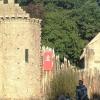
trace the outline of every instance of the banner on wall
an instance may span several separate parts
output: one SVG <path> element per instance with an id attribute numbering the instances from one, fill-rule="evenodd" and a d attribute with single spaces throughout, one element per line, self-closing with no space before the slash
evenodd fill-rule
<path id="1" fill-rule="evenodd" d="M 51 51 L 45 51 L 43 54 L 43 70 L 47 71 L 51 71 L 53 68 L 53 52 Z"/>

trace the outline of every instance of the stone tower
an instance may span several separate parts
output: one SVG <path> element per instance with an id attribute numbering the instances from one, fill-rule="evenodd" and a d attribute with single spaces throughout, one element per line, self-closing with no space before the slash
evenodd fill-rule
<path id="1" fill-rule="evenodd" d="M 41 25 L 40 27 L 41 20 L 33 18 L 30 18 L 28 14 L 24 11 L 23 10 L 19 5 L 14 3 L 14 0 L 0 0 L 0 100 L 2 99 L 3 100 L 7 99 L 12 100 L 28 100 L 32 99 L 41 100 L 40 97 L 40 73 L 40 41 L 41 29 Z"/>

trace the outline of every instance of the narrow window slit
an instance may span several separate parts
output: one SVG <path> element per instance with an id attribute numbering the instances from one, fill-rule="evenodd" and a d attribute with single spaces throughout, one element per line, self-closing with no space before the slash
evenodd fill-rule
<path id="1" fill-rule="evenodd" d="M 28 63 L 29 61 L 29 50 L 27 49 L 25 49 L 25 62 Z"/>

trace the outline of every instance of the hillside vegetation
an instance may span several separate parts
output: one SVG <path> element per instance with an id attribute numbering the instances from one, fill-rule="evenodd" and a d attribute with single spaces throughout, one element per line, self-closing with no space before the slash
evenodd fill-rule
<path id="1" fill-rule="evenodd" d="M 100 31 L 100 0 L 21 0 L 21 1 L 19 0 L 21 5 L 26 5 L 28 10 L 30 13 L 32 17 L 40 18 L 43 20 L 42 23 L 42 45 L 48 46 L 54 48 L 55 48 L 56 54 L 59 54 L 62 59 L 64 55 L 66 57 L 72 62 L 72 63 L 78 65 L 79 61 L 79 58 L 81 54 L 83 49 L 88 42 Z"/>

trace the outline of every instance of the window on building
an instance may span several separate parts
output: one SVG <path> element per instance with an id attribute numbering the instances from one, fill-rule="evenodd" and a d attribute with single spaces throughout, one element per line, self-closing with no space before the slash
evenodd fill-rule
<path id="1" fill-rule="evenodd" d="M 4 4 L 7 4 L 8 2 L 8 0 L 4 0 Z"/>
<path id="2" fill-rule="evenodd" d="M 29 62 L 29 58 L 28 60 L 29 56 L 29 50 L 27 49 L 25 49 L 25 62 L 28 63 Z"/>

